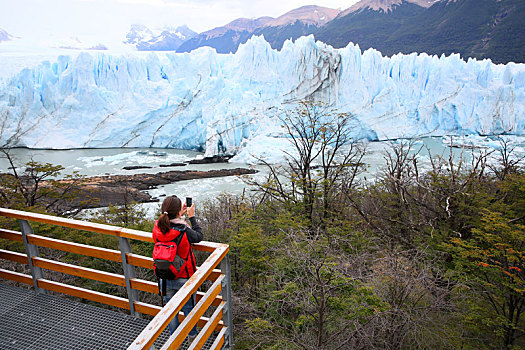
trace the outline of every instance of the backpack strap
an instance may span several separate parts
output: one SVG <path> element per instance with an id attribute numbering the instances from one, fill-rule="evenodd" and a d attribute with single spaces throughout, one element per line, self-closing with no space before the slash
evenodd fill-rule
<path id="1" fill-rule="evenodd" d="M 183 237 L 186 232 L 185 230 L 183 231 L 178 231 L 180 232 L 179 234 L 173 241 L 177 246 L 177 250 L 178 252 L 178 248 Z"/>
<path id="2" fill-rule="evenodd" d="M 196 269 L 196 264 L 193 257 L 192 251 L 192 247 L 188 239 L 189 248 L 187 256 L 183 258 L 185 262 L 185 265 L 186 275 L 189 276 L 188 266 L 187 265 L 188 261 L 192 264 L 193 270 L 194 272 Z M 172 241 L 176 243 L 177 247 L 177 252 L 182 239 L 186 233 L 186 230 L 184 229 L 181 231 L 173 227 L 171 228 L 180 232 L 180 234 Z"/>
<path id="3" fill-rule="evenodd" d="M 186 231 L 184 230 L 179 232 L 181 233 L 175 238 L 174 242 L 176 243 L 177 247 L 177 253 L 182 239 L 186 233 Z M 189 255 L 184 258 L 183 258 L 185 262 L 184 266 L 186 271 L 186 276 L 189 276 L 189 273 L 187 265 L 188 257 L 190 255 L 191 251 L 191 244 L 189 248 L 188 254 Z"/>
<path id="4" fill-rule="evenodd" d="M 189 247 L 187 256 L 185 258 L 185 263 L 186 261 L 185 267 L 186 273 L 188 277 L 190 274 L 188 268 L 188 263 L 191 263 L 192 269 L 194 273 L 196 270 L 196 264 L 192 250 L 193 250 L 192 247 L 191 242 L 190 244 L 188 240 Z"/>

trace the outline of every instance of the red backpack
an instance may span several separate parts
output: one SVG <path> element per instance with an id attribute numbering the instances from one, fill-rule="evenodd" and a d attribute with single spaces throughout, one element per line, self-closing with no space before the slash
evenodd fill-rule
<path id="1" fill-rule="evenodd" d="M 153 252 L 154 268 L 154 272 L 156 276 L 162 279 L 177 279 L 182 266 L 187 262 L 177 254 L 178 248 L 185 232 L 180 232 L 174 241 L 166 242 L 159 242 L 155 243 Z"/>

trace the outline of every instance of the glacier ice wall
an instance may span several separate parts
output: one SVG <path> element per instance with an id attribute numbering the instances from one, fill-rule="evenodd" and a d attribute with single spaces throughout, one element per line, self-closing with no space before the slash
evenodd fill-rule
<path id="1" fill-rule="evenodd" d="M 205 150 L 208 156 L 223 151 L 230 153 L 255 152 L 272 145 L 271 138 L 280 136 L 278 113 L 284 108 L 294 108 L 297 100 L 308 99 L 324 101 L 341 111 L 353 113 L 357 119 L 352 129 L 356 137 L 365 137 L 372 140 L 406 137 L 457 134 L 525 134 L 525 64 L 494 65 L 489 61 L 463 60 L 457 55 L 437 57 L 424 54 L 398 55 L 388 58 L 373 50 L 362 51 L 352 43 L 342 49 L 334 49 L 309 36 L 285 43 L 281 51 L 274 51 L 262 37 L 254 37 L 239 48 L 236 54 L 222 55 L 209 48 L 201 48 L 186 54 L 164 53 L 113 55 L 109 53 L 80 53 L 77 57 L 59 56 L 57 60 L 22 70 L 0 84 L 0 145 L 42 148 L 129 147 L 166 147 Z"/>

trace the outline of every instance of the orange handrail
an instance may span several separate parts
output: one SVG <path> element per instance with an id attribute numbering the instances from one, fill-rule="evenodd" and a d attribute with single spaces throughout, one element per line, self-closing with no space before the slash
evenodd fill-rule
<path id="1" fill-rule="evenodd" d="M 163 308 L 136 300 L 128 293 L 128 299 L 73 286 L 45 279 L 39 274 L 31 275 L 0 269 L 0 278 L 8 279 L 27 284 L 34 284 L 37 289 L 51 290 L 154 316 L 153 320 L 133 342 L 128 349 L 149 349 L 173 318 L 182 316 L 179 312 L 192 294 L 197 293 L 197 304 L 193 311 L 163 347 L 170 348 L 181 343 L 195 324 L 202 329 L 191 348 L 200 348 L 215 330 L 222 339 L 216 339 L 214 343 L 218 346 L 226 344 L 228 348 L 232 347 L 231 321 L 224 317 L 224 313 L 230 312 L 231 305 L 223 288 L 229 289 L 229 265 L 223 271 L 216 268 L 220 265 L 224 266 L 229 248 L 226 244 L 210 242 L 201 242 L 194 245 L 194 249 L 210 253 L 208 257 L 189 280 Z M 153 269 L 153 259 L 129 252 L 109 249 L 76 243 L 43 236 L 32 232 L 25 232 L 23 227 L 21 232 L 0 228 L 0 239 L 22 242 L 32 247 L 25 252 L 36 251 L 37 247 L 44 247 L 119 262 L 133 269 L 137 266 Z M 106 272 L 42 258 L 37 253 L 28 255 L 0 249 L 0 258 L 23 264 L 29 264 L 32 270 L 45 269 L 121 286 L 128 284 L 129 289 L 156 293 L 158 289 L 156 283 L 129 276 L 124 267 L 124 275 Z M 130 239 L 147 242 L 153 242 L 151 233 L 114 226 L 27 212 L 4 208 L 0 208 L 0 216 L 12 218 L 27 222 L 30 221 L 65 227 L 114 236 L 125 240 Z M 207 292 L 197 291 L 206 280 L 216 281 Z M 203 317 L 204 312 L 211 306 L 218 308 L 210 319 Z M 221 322 L 218 314 L 224 318 Z"/>

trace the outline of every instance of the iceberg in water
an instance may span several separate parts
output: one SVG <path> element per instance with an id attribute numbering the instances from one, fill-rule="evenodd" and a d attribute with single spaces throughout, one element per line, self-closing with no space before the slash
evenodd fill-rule
<path id="1" fill-rule="evenodd" d="M 389 58 L 372 49 L 362 52 L 358 46 L 350 44 L 345 48 L 335 49 L 309 36 L 285 43 L 281 51 L 273 50 L 263 37 L 253 37 L 234 54 L 217 54 L 214 49 L 204 47 L 187 54 L 161 53 L 115 55 L 110 53 L 80 53 L 76 57 L 60 56 L 53 62 L 46 61 L 35 67 L 25 68 L 0 83 L 0 144 L 38 148 L 134 147 L 155 147 L 205 150 L 207 156 L 221 153 L 236 154 L 243 160 L 243 155 L 266 152 L 282 144 L 279 114 L 285 109 L 295 108 L 297 101 L 306 99 L 323 101 L 343 112 L 352 113 L 356 118 L 352 128 L 355 137 L 380 140 L 404 137 L 454 135 L 525 134 L 525 64 L 494 65 L 488 60 L 479 61 L 470 59 L 466 62 L 456 55 L 438 57 L 425 54 L 397 55 Z"/>

